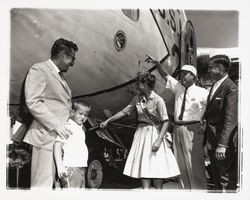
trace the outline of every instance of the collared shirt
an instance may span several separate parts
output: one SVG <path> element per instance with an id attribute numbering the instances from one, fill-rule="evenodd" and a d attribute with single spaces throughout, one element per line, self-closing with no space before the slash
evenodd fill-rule
<path id="1" fill-rule="evenodd" d="M 199 87 L 194 84 L 188 88 L 187 91 L 185 104 L 185 108 L 183 116 L 183 121 L 200 121 L 202 118 L 206 108 L 207 103 L 208 91 L 204 88 Z M 175 95 L 175 102 L 174 117 L 176 122 L 181 121 L 177 119 L 181 112 L 181 108 L 185 90 L 185 88 L 182 84 L 172 77 L 172 76 L 168 75 L 167 77 L 168 81 L 167 80 L 166 88 L 169 88 Z"/>
<path id="2" fill-rule="evenodd" d="M 149 112 L 153 115 L 159 120 L 161 121 L 165 121 L 168 120 L 168 116 L 166 106 L 164 100 L 157 94 L 156 94 L 153 90 L 145 103 L 145 104 Z M 132 101 L 121 111 L 127 115 L 130 115 L 132 111 L 136 108 L 137 110 L 138 117 L 138 121 L 141 121 L 146 122 L 150 124 L 151 122 L 147 117 L 141 106 L 141 101 L 142 99 L 140 95 L 136 95 L 132 100 Z"/>
<path id="3" fill-rule="evenodd" d="M 85 141 L 85 133 L 81 125 L 79 125 L 74 121 L 70 119 L 69 119 L 67 124 L 65 124 L 66 127 L 71 130 L 72 134 L 73 135 L 70 135 L 68 139 L 62 139 L 58 136 L 55 140 L 64 143 L 62 147 L 64 151 L 63 162 L 64 166 L 67 167 L 87 167 L 88 154 L 88 150 Z"/>
<path id="4" fill-rule="evenodd" d="M 226 76 L 222 78 L 216 82 L 215 83 L 213 87 L 210 89 L 212 89 L 210 97 L 210 100 L 214 94 L 219 87 L 222 83 L 228 76 L 227 74 Z"/>
<path id="5" fill-rule="evenodd" d="M 60 72 L 59 68 L 55 65 L 51 59 L 49 59 L 49 61 L 56 71 L 58 74 Z"/>

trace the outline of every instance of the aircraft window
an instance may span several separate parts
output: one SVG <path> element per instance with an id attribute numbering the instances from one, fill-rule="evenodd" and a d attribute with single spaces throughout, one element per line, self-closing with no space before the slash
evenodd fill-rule
<path id="1" fill-rule="evenodd" d="M 122 9 L 122 12 L 129 18 L 134 21 L 138 21 L 139 17 L 139 9 Z"/>
<path id="2" fill-rule="evenodd" d="M 117 51 L 123 51 L 121 50 L 125 49 L 127 40 L 126 37 L 125 33 L 121 30 L 119 30 L 115 35 L 114 40 L 114 44 Z"/>

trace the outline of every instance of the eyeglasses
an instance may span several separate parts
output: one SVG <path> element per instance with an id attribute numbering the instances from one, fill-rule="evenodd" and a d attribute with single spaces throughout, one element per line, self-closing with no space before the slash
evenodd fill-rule
<path id="1" fill-rule="evenodd" d="M 212 64 L 214 65 L 209 65 L 208 68 L 208 70 L 213 69 L 215 69 L 219 66 Z"/>
<path id="2" fill-rule="evenodd" d="M 75 57 L 75 56 L 70 53 L 67 52 L 66 54 L 71 57 L 74 62 L 76 58 Z"/>

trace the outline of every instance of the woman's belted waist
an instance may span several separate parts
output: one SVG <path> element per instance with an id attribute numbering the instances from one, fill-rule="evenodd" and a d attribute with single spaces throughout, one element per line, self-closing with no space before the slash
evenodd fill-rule
<path id="1" fill-rule="evenodd" d="M 138 124 L 151 125 L 153 125 L 151 123 L 144 121 L 138 121 Z"/>
<path id="2" fill-rule="evenodd" d="M 175 121 L 174 124 L 177 125 L 189 125 L 193 124 L 202 123 L 202 121 L 193 120 L 191 121 Z"/>
<path id="3" fill-rule="evenodd" d="M 148 126 L 152 126 L 154 125 L 149 122 L 143 121 L 138 121 L 138 125 L 143 124 L 141 125 Z"/>

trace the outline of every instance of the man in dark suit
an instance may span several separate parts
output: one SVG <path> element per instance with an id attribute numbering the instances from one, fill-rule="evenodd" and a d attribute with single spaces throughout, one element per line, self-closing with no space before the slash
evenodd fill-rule
<path id="1" fill-rule="evenodd" d="M 230 65 L 230 61 L 228 57 L 224 55 L 217 55 L 209 59 L 209 72 L 211 75 L 211 77 L 214 82 L 209 93 L 207 106 L 205 114 L 205 118 L 207 121 L 206 133 L 208 154 L 210 159 L 214 183 L 215 183 L 215 189 L 218 190 L 227 189 L 232 190 L 236 190 L 237 172 L 237 147 L 235 147 L 235 135 L 237 130 L 238 120 L 238 89 L 235 83 L 228 77 L 228 73 Z M 222 184 L 228 179 L 227 184 Z M 225 180 L 223 182 L 223 176 Z"/>

